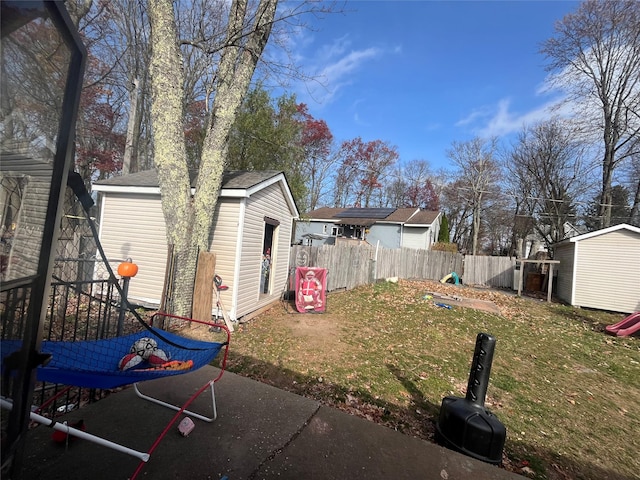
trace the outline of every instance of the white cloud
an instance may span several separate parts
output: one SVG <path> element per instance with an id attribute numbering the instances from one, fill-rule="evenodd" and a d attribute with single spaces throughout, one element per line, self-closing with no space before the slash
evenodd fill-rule
<path id="1" fill-rule="evenodd" d="M 353 116 L 353 119 L 355 124 L 361 126 L 368 127 L 371 125 L 370 124 L 361 119 L 361 118 L 358 112 L 355 112 Z"/>
<path id="2" fill-rule="evenodd" d="M 558 108 L 559 103 L 557 99 L 550 100 L 524 113 L 515 112 L 511 111 L 511 101 L 508 97 L 500 100 L 494 105 L 481 107 L 473 111 L 466 117 L 457 122 L 455 126 L 466 126 L 476 135 L 483 138 L 503 137 L 519 131 L 525 126 L 533 125 L 550 119 L 554 117 L 570 117 L 572 112 L 567 106 Z"/>
<path id="3" fill-rule="evenodd" d="M 385 53 L 383 49 L 372 47 L 357 49 L 353 49 L 349 37 L 345 35 L 328 44 L 322 45 L 313 55 L 313 60 L 308 60 L 305 70 L 311 73 L 314 80 L 304 85 L 302 95 L 311 97 L 315 103 L 327 104 L 333 101 L 341 89 L 348 85 L 353 84 L 357 73 L 370 61 L 378 58 Z"/>
<path id="4" fill-rule="evenodd" d="M 338 83 L 343 79 L 356 70 L 367 60 L 377 57 L 382 52 L 378 49 L 374 48 L 368 48 L 368 49 L 357 51 L 352 51 L 347 54 L 333 63 L 325 66 L 320 75 L 329 81 Z"/>

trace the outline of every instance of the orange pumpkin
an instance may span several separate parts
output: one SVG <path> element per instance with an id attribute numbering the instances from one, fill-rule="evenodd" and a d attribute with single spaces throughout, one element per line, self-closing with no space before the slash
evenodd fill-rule
<path id="1" fill-rule="evenodd" d="M 129 260 L 121 263 L 118 267 L 117 271 L 120 276 L 125 277 L 134 277 L 138 272 L 138 266 L 134 263 Z"/>

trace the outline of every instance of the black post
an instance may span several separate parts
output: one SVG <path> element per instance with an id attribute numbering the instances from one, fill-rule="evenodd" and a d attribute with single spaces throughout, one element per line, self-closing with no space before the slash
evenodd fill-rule
<path id="1" fill-rule="evenodd" d="M 495 348 L 496 340 L 494 336 L 484 333 L 479 333 L 477 336 L 476 344 L 469 377 L 466 396 L 467 400 L 479 406 L 484 406 L 485 399 L 489 381 L 492 362 Z"/>
<path id="2" fill-rule="evenodd" d="M 125 313 L 127 309 L 128 303 L 127 299 L 130 280 L 130 277 L 123 277 L 122 296 L 120 304 L 120 308 L 118 321 L 117 326 L 117 336 L 120 336 L 122 333 L 124 321 Z"/>
<path id="3" fill-rule="evenodd" d="M 506 434 L 506 427 L 488 410 L 484 406 L 496 341 L 494 336 L 484 333 L 478 333 L 476 340 L 476 344 L 468 382 L 466 397 L 462 398 L 450 396 L 443 398 L 439 417 L 436 427 L 436 439 L 446 446 L 452 448 L 477 459 L 495 464 L 501 463 Z"/>

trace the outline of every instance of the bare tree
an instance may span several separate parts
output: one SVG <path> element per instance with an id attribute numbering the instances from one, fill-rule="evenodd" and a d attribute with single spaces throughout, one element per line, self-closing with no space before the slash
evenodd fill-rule
<path id="1" fill-rule="evenodd" d="M 432 184 L 433 176 L 429 162 L 423 159 L 409 161 L 404 166 L 398 165 L 387 176 L 388 180 L 383 187 L 383 207 L 406 207 L 413 206 L 436 210 L 438 209 L 438 198 Z"/>
<path id="2" fill-rule="evenodd" d="M 485 239 L 484 252 L 489 255 L 504 255 L 508 254 L 511 246 L 512 216 L 512 206 L 509 197 L 502 194 L 499 190 L 486 196 L 486 206 L 483 218 L 482 226 L 483 238 Z"/>
<path id="3" fill-rule="evenodd" d="M 458 167 L 457 178 L 460 182 L 460 188 L 465 190 L 472 212 L 472 227 L 471 251 L 474 256 L 478 249 L 478 243 L 483 207 L 483 201 L 486 194 L 492 190 L 500 178 L 500 170 L 499 165 L 495 157 L 497 148 L 497 139 L 485 140 L 477 137 L 469 141 L 463 142 L 453 142 L 451 149 L 447 150 L 447 156 Z"/>
<path id="4" fill-rule="evenodd" d="M 564 239 L 564 224 L 568 221 L 574 221 L 576 211 L 575 202 L 581 199 L 587 192 L 589 185 L 585 180 L 588 176 L 584 166 L 582 145 L 576 141 L 573 133 L 567 124 L 557 119 L 530 127 L 525 127 L 520 133 L 512 149 L 506 157 L 505 167 L 509 174 L 512 193 L 518 200 L 518 205 L 524 208 L 520 211 L 520 215 L 530 215 L 534 220 L 534 227 L 545 240 L 548 245 Z"/>
<path id="5" fill-rule="evenodd" d="M 629 220 L 630 224 L 640 227 L 640 154 L 637 154 L 632 157 L 628 171 L 628 181 L 629 189 L 633 194 L 633 200 Z"/>
<path id="6" fill-rule="evenodd" d="M 472 212 L 470 199 L 467 188 L 463 184 L 462 180 L 458 179 L 454 180 L 442 186 L 442 190 L 441 194 L 443 207 L 448 220 L 450 235 L 450 242 L 457 244 L 460 251 L 469 251 L 471 248 L 471 226 Z"/>
<path id="7" fill-rule="evenodd" d="M 611 187 L 615 168 L 626 158 L 637 152 L 640 145 L 640 66 L 640 2 L 633 0 L 586 0 L 575 13 L 569 14 L 556 24 L 555 36 L 544 43 L 541 50 L 550 61 L 548 69 L 556 74 L 553 78 L 553 84 L 568 92 L 566 103 L 576 110 L 576 116 L 587 132 L 599 132 L 602 148 L 602 181 L 599 212 L 602 227 L 609 226 L 611 219 Z"/>

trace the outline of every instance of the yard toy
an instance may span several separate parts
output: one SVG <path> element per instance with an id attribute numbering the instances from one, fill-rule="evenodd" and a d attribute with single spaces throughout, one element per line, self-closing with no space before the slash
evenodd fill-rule
<path id="1" fill-rule="evenodd" d="M 83 431 L 81 424 L 78 428 L 49 419 L 34 412 L 29 413 L 31 420 L 48 426 L 60 432 L 59 436 L 68 435 L 78 437 L 138 458 L 141 462 L 131 478 L 135 478 L 172 425 L 184 414 L 211 423 L 217 416 L 214 385 L 220 378 L 225 369 L 230 338 L 230 333 L 224 324 L 217 325 L 227 339 L 220 342 L 201 341 L 188 338 L 145 324 L 146 328 L 137 333 L 105 339 L 74 341 L 42 341 L 41 351 L 51 354 L 51 360 L 45 365 L 39 366 L 36 371 L 38 380 L 55 384 L 107 389 L 132 384 L 138 397 L 177 412 L 149 450 L 145 452 L 132 449 L 120 444 Z M 173 405 L 143 393 L 139 384 L 147 380 L 183 374 L 210 364 L 219 354 L 223 356 L 219 373 L 216 378 L 212 378 L 180 405 Z M 119 368 L 122 361 L 137 358 L 142 359 L 141 352 L 146 355 L 147 351 L 163 354 L 174 359 L 156 366 L 141 361 L 131 368 L 123 369 Z M 192 402 L 206 390 L 210 390 L 212 416 L 207 416 L 187 409 Z M 5 358 L 21 348 L 21 342 L 17 340 L 2 340 L 2 350 L 3 369 Z M 151 323 L 159 317 L 199 323 L 209 326 L 213 323 L 158 312 L 152 316 Z M 10 400 L 0 396 L 0 403 L 3 408 L 11 410 L 14 406 Z M 133 351 L 120 359 L 121 352 Z M 156 345 L 155 350 L 147 348 L 148 344 Z"/>
<path id="2" fill-rule="evenodd" d="M 75 437 L 63 431 L 59 430 L 55 430 L 52 434 L 52 440 L 57 443 L 68 443 L 69 440 L 75 438 Z M 83 419 L 69 425 L 69 426 L 73 428 L 81 431 L 85 431 L 86 429 Z M 66 425 L 66 421 L 64 424 Z"/>
<path id="3" fill-rule="evenodd" d="M 145 360 L 141 356 L 136 353 L 127 353 L 119 362 L 117 367 L 121 370 L 127 370 L 135 367 L 142 363 Z"/>
<path id="4" fill-rule="evenodd" d="M 449 305 L 442 303 L 435 303 L 436 306 L 443 308 L 449 309 L 449 310 L 453 308 Z"/>
<path id="5" fill-rule="evenodd" d="M 152 338 L 146 337 L 142 337 L 135 341 L 131 347 L 130 353 L 134 353 L 140 356 L 143 360 L 147 360 L 153 352 L 158 346 L 157 342 Z"/>
<path id="6" fill-rule="evenodd" d="M 494 336 L 484 333 L 478 333 L 475 350 L 468 382 L 466 397 L 460 398 L 451 396 L 443 398 L 439 417 L 436 427 L 437 434 L 436 438 L 449 447 L 479 460 L 494 464 L 502 463 L 502 456 L 506 435 L 506 428 L 484 405 L 496 340 Z"/>
<path id="7" fill-rule="evenodd" d="M 627 336 L 632 334 L 640 330 L 640 312 L 635 312 L 625 318 L 619 322 L 605 327 L 605 331 L 610 334 L 620 336 Z"/>
<path id="8" fill-rule="evenodd" d="M 234 332 L 234 328 L 233 323 L 231 319 L 228 315 L 225 309 L 221 299 L 220 292 L 228 290 L 228 286 L 223 285 L 221 276 L 217 274 L 214 277 L 214 288 L 216 296 L 216 323 L 218 323 L 218 316 L 221 315 L 226 325 L 230 332 Z M 212 327 L 210 331 L 220 331 L 216 327 Z"/>
<path id="9" fill-rule="evenodd" d="M 188 417 L 184 417 L 178 426 L 178 430 L 182 436 L 186 437 L 187 436 L 192 432 L 195 427 L 195 426 L 194 422 Z"/>
<path id="10" fill-rule="evenodd" d="M 458 285 L 460 284 L 460 280 L 456 272 L 451 272 L 451 273 L 443 277 L 440 281 L 440 283 L 455 283 L 453 284 Z"/>
<path id="11" fill-rule="evenodd" d="M 327 273 L 326 269 L 307 267 L 296 267 L 296 308 L 299 313 L 311 312 L 316 313 L 325 311 L 326 305 L 326 277 Z"/>

